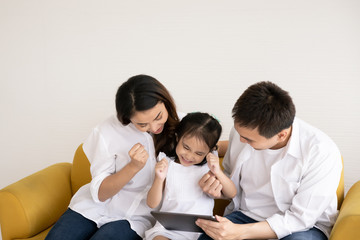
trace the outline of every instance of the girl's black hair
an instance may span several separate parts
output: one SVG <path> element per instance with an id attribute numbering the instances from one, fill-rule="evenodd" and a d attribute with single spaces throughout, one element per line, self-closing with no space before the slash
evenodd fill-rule
<path id="1" fill-rule="evenodd" d="M 175 131 L 178 141 L 183 137 L 195 137 L 202 141 L 204 141 L 211 151 L 216 150 L 217 148 L 217 143 L 221 135 L 222 128 L 218 120 L 213 117 L 207 113 L 198 112 L 194 112 L 186 115 L 180 122 Z M 176 145 L 171 155 L 170 156 L 177 158 L 175 149 Z M 202 162 L 195 165 L 202 165 L 206 163 L 206 155 Z"/>

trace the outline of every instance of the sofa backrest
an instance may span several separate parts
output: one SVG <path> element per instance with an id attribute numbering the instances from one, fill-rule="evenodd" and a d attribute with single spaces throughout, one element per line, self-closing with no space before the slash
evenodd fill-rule
<path id="1" fill-rule="evenodd" d="M 90 164 L 84 152 L 81 144 L 77 149 L 75 153 L 71 174 L 71 178 L 72 194 L 74 195 L 79 188 L 84 185 L 90 182 L 91 180 L 90 168 Z M 344 198 L 344 168 L 342 168 L 342 172 L 340 181 L 337 189 L 338 205 L 338 209 L 340 209 L 342 203 Z M 221 161 L 223 156 L 219 156 Z M 220 162 L 221 166 L 223 165 Z M 343 160 L 342 158 L 342 162 L 343 164 Z"/>
<path id="2" fill-rule="evenodd" d="M 74 156 L 72 169 L 71 172 L 71 181 L 72 193 L 73 195 L 77 192 L 80 187 L 90 182 L 91 181 L 90 164 L 88 159 L 84 152 L 81 144 L 77 149 Z"/>

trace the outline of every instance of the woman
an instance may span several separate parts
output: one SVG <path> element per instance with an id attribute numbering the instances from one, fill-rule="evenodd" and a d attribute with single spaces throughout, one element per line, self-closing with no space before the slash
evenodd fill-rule
<path id="1" fill-rule="evenodd" d="M 65 239 L 70 240 L 93 239 L 143 239 L 145 231 L 153 225 L 154 221 L 150 214 L 150 209 L 146 203 L 146 197 L 153 181 L 156 161 L 155 156 L 161 151 L 169 154 L 175 143 L 174 131 L 179 121 L 174 102 L 171 96 L 164 86 L 154 78 L 146 75 L 138 75 L 131 78 L 120 86 L 116 95 L 116 106 L 117 114 L 96 127 L 84 143 L 83 149 L 91 164 L 90 168 L 92 180 L 89 184 L 85 185 L 73 196 L 68 209 L 62 216 L 49 233 L 46 239 L 51 240 Z"/>

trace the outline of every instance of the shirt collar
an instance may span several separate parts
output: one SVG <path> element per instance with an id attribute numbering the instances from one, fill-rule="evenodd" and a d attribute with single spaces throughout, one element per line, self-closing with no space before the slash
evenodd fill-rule
<path id="1" fill-rule="evenodd" d="M 299 125 L 297 118 L 295 117 L 292 125 L 292 129 L 291 136 L 288 143 L 286 147 L 286 153 L 296 158 L 301 158 L 302 156 L 301 148 L 300 144 L 300 140 Z"/>

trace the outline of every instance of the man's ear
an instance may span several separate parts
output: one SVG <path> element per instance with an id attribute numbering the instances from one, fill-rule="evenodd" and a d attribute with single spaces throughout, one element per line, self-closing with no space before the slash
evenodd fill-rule
<path id="1" fill-rule="evenodd" d="M 289 133 L 285 128 L 283 131 L 282 129 L 282 131 L 278 133 L 278 137 L 280 141 L 284 141 L 287 137 Z"/>

